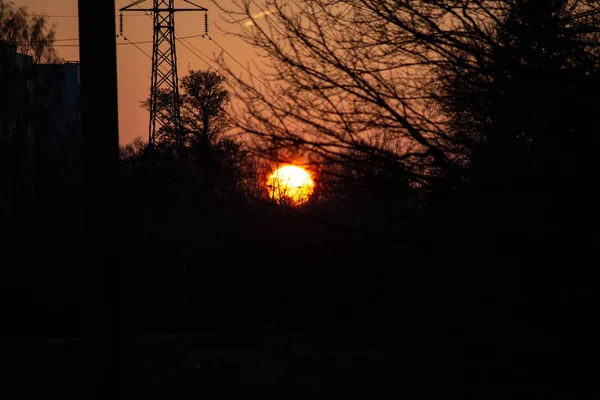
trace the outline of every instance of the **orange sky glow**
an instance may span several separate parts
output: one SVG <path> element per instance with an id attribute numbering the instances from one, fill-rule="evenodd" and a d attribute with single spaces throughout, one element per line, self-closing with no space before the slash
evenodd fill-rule
<path id="1" fill-rule="evenodd" d="M 126 12 L 124 16 L 124 24 L 123 37 L 117 37 L 117 59 L 120 144 L 127 144 L 137 137 L 147 140 L 149 127 L 149 112 L 140 107 L 140 102 L 148 98 L 150 90 L 151 58 L 152 46 L 152 18 L 140 12 Z M 253 61 L 253 49 L 236 37 L 224 34 L 222 29 L 229 31 L 235 30 L 238 24 L 233 22 L 231 16 L 221 11 L 214 0 L 194 0 L 194 3 L 208 9 L 209 21 L 209 34 L 215 41 L 200 37 L 204 32 L 204 12 L 182 12 L 175 15 L 176 36 L 184 38 L 177 42 L 178 72 L 180 78 L 186 75 L 188 70 L 220 70 L 212 61 L 224 48 L 235 60 L 225 55 L 226 62 L 233 67 L 239 62 L 244 66 Z M 57 40 L 55 44 L 61 56 L 67 61 L 79 61 L 78 35 L 78 0 L 12 0 L 16 6 L 27 6 L 32 15 L 43 14 L 49 15 L 49 21 L 56 26 Z M 119 9 L 131 3 L 131 0 L 115 0 L 116 28 L 115 34 L 119 34 Z M 218 0 L 218 4 L 225 9 L 230 8 L 231 0 Z M 175 7 L 185 7 L 186 3 L 182 0 L 175 0 Z M 151 7 L 154 0 L 147 0 L 139 6 Z M 146 42 L 133 46 L 131 42 Z"/>

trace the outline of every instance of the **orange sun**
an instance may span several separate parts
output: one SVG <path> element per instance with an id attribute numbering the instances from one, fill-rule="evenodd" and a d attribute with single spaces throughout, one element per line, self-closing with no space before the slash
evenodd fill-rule
<path id="1" fill-rule="evenodd" d="M 300 167 L 292 165 L 286 165 L 277 169 L 268 177 L 267 184 L 270 198 L 279 204 L 284 204 L 296 206 L 300 206 L 308 201 L 314 190 L 314 182 L 309 173 L 304 169 Z"/>

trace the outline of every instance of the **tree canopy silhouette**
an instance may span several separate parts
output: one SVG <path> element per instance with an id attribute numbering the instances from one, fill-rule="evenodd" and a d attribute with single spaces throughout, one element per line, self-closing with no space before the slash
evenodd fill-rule
<path id="1" fill-rule="evenodd" d="M 213 71 L 198 71 L 192 70 L 180 80 L 180 113 L 183 123 L 184 147 L 178 150 L 179 154 L 172 153 L 176 142 L 175 132 L 167 132 L 159 138 L 156 151 L 160 154 L 162 162 L 179 162 L 185 170 L 179 171 L 188 177 L 186 186 L 201 187 L 209 191 L 216 190 L 220 192 L 226 191 L 231 193 L 237 191 L 244 180 L 248 179 L 250 171 L 245 167 L 250 156 L 243 143 L 227 133 L 232 125 L 230 117 L 225 108 L 230 100 L 230 93 L 224 86 L 224 77 Z M 170 101 L 166 101 L 161 104 L 170 105 L 157 108 L 161 118 L 166 119 L 172 118 L 173 112 Z M 172 94 L 163 89 L 158 98 L 168 99 Z M 150 102 L 149 98 L 141 103 L 144 108 L 148 109 Z M 134 154 L 132 147 L 122 154 Z"/>
<path id="2" fill-rule="evenodd" d="M 488 43 L 459 53 L 459 61 L 453 68 L 439 68 L 439 80 L 431 93 L 447 119 L 453 142 L 467 158 L 474 179 L 485 186 L 524 186 L 560 181 L 562 177 L 576 178 L 573 169 L 582 170 L 589 157 L 583 157 L 581 143 L 595 143 L 592 99 L 598 91 L 598 36 L 589 30 L 599 31 L 598 27 L 584 25 L 577 17 L 594 2 L 517 0 L 510 2 L 511 7 L 501 13 L 499 22 L 487 33 L 478 35 Z"/>
<path id="3" fill-rule="evenodd" d="M 306 1 L 302 7 L 293 2 L 276 0 L 265 2 L 269 13 L 258 19 L 252 0 L 242 0 L 228 13 L 243 27 L 231 32 L 258 50 L 263 62 L 248 69 L 252 79 L 246 80 L 222 59 L 237 104 L 236 127 L 253 137 L 258 147 L 278 148 L 299 147 L 318 156 L 319 162 L 342 168 L 378 171 L 377 176 L 405 177 L 392 184 L 390 179 L 379 187 L 404 187 L 404 195 L 421 201 L 425 192 L 451 192 L 479 176 L 478 182 L 511 181 L 518 176 L 544 176 L 549 185 L 561 176 L 573 176 L 593 158 L 583 153 L 582 143 L 591 143 L 591 95 L 596 89 L 596 42 L 593 19 L 584 30 L 581 16 L 593 13 L 600 5 L 599 1 L 581 0 L 536 1 L 532 0 L 416 0 L 410 1 L 390 0 Z M 493 169 L 497 178 L 491 179 Z"/>
<path id="4" fill-rule="evenodd" d="M 58 170 L 43 163 L 49 160 L 53 152 L 65 150 L 45 147 L 48 142 L 59 140 L 54 130 L 57 125 L 56 116 L 61 113 L 63 105 L 60 100 L 62 92 L 63 76 L 62 72 L 50 65 L 36 65 L 40 63 L 60 63 L 61 59 L 53 45 L 55 38 L 54 26 L 49 26 L 47 17 L 29 15 L 27 7 L 16 7 L 13 2 L 0 0 L 0 184 L 0 213 L 20 219 L 16 226 L 28 226 L 24 223 L 26 219 L 35 220 L 32 206 L 35 198 L 41 204 L 39 187 L 44 184 L 43 174 Z"/>
<path id="5" fill-rule="evenodd" d="M 56 37 L 55 27 L 49 24 L 47 17 L 43 16 L 31 16 L 27 7 L 16 7 L 13 1 L 0 0 L 0 43 L 3 43 L 16 46 L 18 52 L 32 56 L 34 63 L 56 63 L 62 60 L 53 44 Z"/>
<path id="6" fill-rule="evenodd" d="M 181 79 L 181 87 L 183 91 L 181 100 L 182 104 L 182 117 L 186 129 L 191 136 L 189 140 L 207 143 L 214 143 L 230 128 L 231 122 L 225 108 L 230 100 L 230 93 L 224 86 L 225 77 L 213 71 L 191 71 Z"/>

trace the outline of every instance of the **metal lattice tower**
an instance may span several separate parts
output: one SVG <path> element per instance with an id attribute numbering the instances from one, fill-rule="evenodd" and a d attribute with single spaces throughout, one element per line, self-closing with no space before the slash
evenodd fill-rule
<path id="1" fill-rule="evenodd" d="M 174 8 L 174 0 L 153 0 L 153 8 L 142 8 L 138 5 L 147 0 L 138 0 L 120 9 L 121 12 L 128 11 L 141 11 L 152 14 L 154 25 L 151 84 L 149 109 L 150 113 L 149 144 L 153 145 L 165 135 L 174 135 L 176 146 L 181 146 L 184 142 L 184 135 L 180 111 L 180 102 L 177 66 L 174 14 L 179 11 L 206 11 L 208 10 L 187 0 L 182 0 L 195 8 Z M 121 35 L 122 33 L 122 18 L 121 20 Z"/>

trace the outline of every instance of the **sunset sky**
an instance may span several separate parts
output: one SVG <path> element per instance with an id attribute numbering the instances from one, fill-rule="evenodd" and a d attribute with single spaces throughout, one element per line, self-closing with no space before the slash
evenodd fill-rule
<path id="1" fill-rule="evenodd" d="M 130 142 L 136 137 L 148 138 L 149 114 L 138 104 L 149 96 L 150 87 L 151 59 L 145 54 L 152 55 L 152 19 L 140 12 L 126 12 L 124 16 L 124 26 L 123 37 L 117 38 L 117 54 L 119 109 L 120 143 L 125 144 Z M 226 62 L 234 67 L 240 63 L 245 66 L 253 61 L 253 50 L 238 38 L 224 33 L 223 29 L 229 31 L 241 29 L 240 24 L 232 22 L 231 16 L 220 9 L 216 4 L 226 9 L 230 8 L 231 0 L 196 0 L 192 2 L 208 9 L 209 21 L 209 35 L 213 40 L 200 37 L 186 38 L 204 34 L 204 12 L 183 12 L 176 14 L 175 20 L 177 37 L 185 38 L 177 42 L 178 70 L 180 78 L 187 74 L 188 69 L 201 70 L 220 70 L 212 61 L 224 48 L 234 59 L 225 54 Z M 78 41 L 73 39 L 78 38 L 78 0 L 13 0 L 16 6 L 27 6 L 32 14 L 47 14 L 51 23 L 55 25 L 57 34 L 56 44 L 61 56 L 67 61 L 79 61 Z M 132 0 L 115 0 L 116 12 L 116 34 L 118 34 L 118 9 L 130 4 Z M 187 3 L 182 0 L 175 0 L 175 7 L 188 7 Z M 151 7 L 154 0 L 146 0 L 141 7 Z M 148 42 L 137 44 L 138 48 L 129 42 Z"/>

